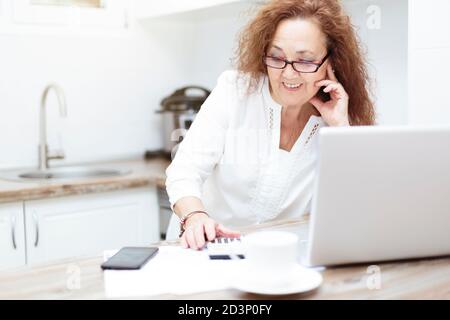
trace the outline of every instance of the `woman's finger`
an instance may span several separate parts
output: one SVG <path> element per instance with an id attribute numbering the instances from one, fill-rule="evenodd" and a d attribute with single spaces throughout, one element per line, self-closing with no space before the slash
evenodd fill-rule
<path id="1" fill-rule="evenodd" d="M 205 224 L 205 232 L 207 240 L 210 241 L 214 240 L 216 238 L 216 234 L 215 225 L 213 221 L 210 221 Z"/>
<path id="2" fill-rule="evenodd" d="M 337 83 L 338 82 L 334 81 L 328 79 L 324 79 L 324 80 L 317 81 L 315 84 L 315 86 L 320 87 L 324 86 L 328 86 L 328 85 Z"/>
<path id="3" fill-rule="evenodd" d="M 323 89 L 323 91 L 327 93 L 333 90 L 339 91 L 340 90 L 340 86 L 336 83 L 332 83 L 334 84 L 329 84 L 328 86 Z"/>
<path id="4" fill-rule="evenodd" d="M 337 95 L 336 99 L 337 98 L 348 98 L 348 96 L 344 88 L 343 87 L 340 83 L 331 83 L 325 87 L 323 91 L 327 93 L 330 92 Z"/>
<path id="5" fill-rule="evenodd" d="M 183 233 L 182 237 L 181 238 L 181 246 L 186 249 L 187 247 L 188 249 L 188 245 L 186 239 L 186 233 Z"/>
<path id="6" fill-rule="evenodd" d="M 330 63 L 329 63 L 327 67 L 327 74 L 329 79 L 333 81 L 338 81 L 336 77 L 332 67 Z"/>
<path id="7" fill-rule="evenodd" d="M 205 232 L 203 223 L 196 225 L 194 229 L 194 234 L 197 247 L 197 249 L 202 249 L 205 244 Z"/>
<path id="8" fill-rule="evenodd" d="M 318 97 L 314 97 L 309 101 L 320 113 L 323 108 L 325 104 L 325 103 L 321 101 Z"/>
<path id="9" fill-rule="evenodd" d="M 240 232 L 229 229 L 225 227 L 221 224 L 218 224 L 216 227 L 217 236 L 218 235 L 226 237 L 231 237 L 235 238 L 236 237 L 240 237 Z"/>
<path id="10" fill-rule="evenodd" d="M 187 228 L 185 232 L 187 244 L 189 248 L 191 248 L 196 249 L 197 247 L 196 242 L 192 228 Z"/>

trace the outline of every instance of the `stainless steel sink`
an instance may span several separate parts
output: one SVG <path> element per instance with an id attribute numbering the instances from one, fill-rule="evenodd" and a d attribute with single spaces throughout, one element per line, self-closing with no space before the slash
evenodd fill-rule
<path id="1" fill-rule="evenodd" d="M 91 178 L 112 177 L 125 175 L 131 172 L 130 170 L 123 170 L 103 168 L 94 168 L 88 167 L 78 166 L 76 167 L 66 167 L 52 168 L 45 170 L 36 170 L 15 172 L 11 172 L 2 175 L 4 178 L 24 180 L 40 180 L 63 179 Z"/>

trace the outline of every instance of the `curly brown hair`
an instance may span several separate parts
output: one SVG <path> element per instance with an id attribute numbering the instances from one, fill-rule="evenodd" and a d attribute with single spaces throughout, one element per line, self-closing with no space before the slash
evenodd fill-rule
<path id="1" fill-rule="evenodd" d="M 237 70 L 251 77 L 249 90 L 254 89 L 258 84 L 262 76 L 267 74 L 267 68 L 264 64 L 262 57 L 266 54 L 275 34 L 278 24 L 283 20 L 297 18 L 311 19 L 317 23 L 326 36 L 328 49 L 332 52 L 331 60 L 336 76 L 345 89 L 349 97 L 348 111 L 351 125 L 375 125 L 375 112 L 373 104 L 370 98 L 370 83 L 366 66 L 366 62 L 355 31 L 349 17 L 344 11 L 339 0 L 273 0 L 261 6 L 256 15 L 240 33 L 235 59 Z"/>

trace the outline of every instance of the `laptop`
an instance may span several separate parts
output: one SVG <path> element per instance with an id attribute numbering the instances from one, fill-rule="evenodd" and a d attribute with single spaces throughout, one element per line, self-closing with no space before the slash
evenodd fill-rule
<path id="1" fill-rule="evenodd" d="M 322 128 L 319 134 L 319 152 L 309 228 L 307 233 L 303 230 L 296 230 L 304 244 L 304 251 L 303 263 L 309 266 L 322 266 L 418 258 L 446 255 L 450 255 L 450 127 L 374 127 Z"/>

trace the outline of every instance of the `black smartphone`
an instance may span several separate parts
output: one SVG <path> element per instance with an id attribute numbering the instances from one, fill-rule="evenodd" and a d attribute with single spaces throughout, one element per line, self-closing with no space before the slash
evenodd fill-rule
<path id="1" fill-rule="evenodd" d="M 101 267 L 104 270 L 110 269 L 115 270 L 132 270 L 139 269 L 150 259 L 155 256 L 158 251 L 158 247 L 123 247 L 114 255 L 102 264 Z"/>
<path id="2" fill-rule="evenodd" d="M 326 87 L 324 86 L 322 86 L 319 90 L 316 96 L 323 102 L 327 102 L 327 101 L 331 100 L 331 98 L 330 94 L 323 91 Z"/>

